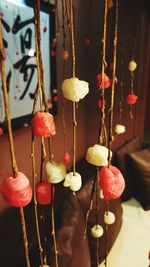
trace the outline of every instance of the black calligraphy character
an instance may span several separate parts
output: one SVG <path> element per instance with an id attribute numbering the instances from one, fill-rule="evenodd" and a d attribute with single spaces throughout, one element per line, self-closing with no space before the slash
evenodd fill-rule
<path id="1" fill-rule="evenodd" d="M 24 81 L 26 81 L 26 77 L 27 77 L 29 73 L 28 72 L 29 68 L 31 70 L 30 72 L 30 76 L 29 76 L 27 84 L 22 94 L 19 99 L 20 100 L 24 99 L 25 96 L 28 91 L 31 82 L 36 68 L 36 65 L 34 64 L 27 64 L 28 60 L 32 57 L 28 56 L 24 56 L 23 58 L 14 64 L 14 68 L 19 70 L 20 72 L 20 73 L 24 74 Z M 29 94 L 30 98 L 34 98 L 34 94 Z"/>

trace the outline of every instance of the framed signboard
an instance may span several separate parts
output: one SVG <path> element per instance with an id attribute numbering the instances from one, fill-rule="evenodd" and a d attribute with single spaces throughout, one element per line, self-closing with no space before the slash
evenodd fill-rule
<path id="1" fill-rule="evenodd" d="M 37 74 L 36 57 L 35 44 L 34 21 L 34 14 L 33 5 L 34 1 L 24 0 L 4 0 L 0 2 L 0 14 L 2 21 L 3 42 L 6 54 L 6 62 L 7 84 L 9 99 L 11 117 L 13 126 L 18 127 L 22 126 L 30 121 L 35 93 L 37 85 Z M 56 66 L 55 57 L 50 54 L 50 45 L 53 38 L 55 38 L 55 15 L 53 11 L 54 7 L 53 5 L 41 1 L 40 21 L 41 33 L 41 49 L 44 71 L 44 78 L 45 92 L 49 107 L 51 113 L 56 114 L 56 102 L 52 101 L 56 93 Z M 3 122 L 5 117 L 2 89 L 0 87 L 0 121 Z"/>

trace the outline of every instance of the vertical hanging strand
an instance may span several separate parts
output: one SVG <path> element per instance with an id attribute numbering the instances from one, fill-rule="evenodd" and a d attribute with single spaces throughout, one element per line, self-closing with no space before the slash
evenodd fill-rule
<path id="1" fill-rule="evenodd" d="M 62 125 L 63 129 L 64 145 L 64 149 L 66 153 L 68 151 L 67 136 L 66 126 L 65 119 L 65 99 L 62 93 Z M 63 37 L 63 41 L 62 45 L 63 51 L 66 51 L 66 39 L 65 22 L 65 5 L 64 0 L 62 0 L 62 23 Z M 66 60 L 63 59 L 63 63 L 62 80 L 66 79 L 65 78 L 66 64 Z"/>
<path id="2" fill-rule="evenodd" d="M 7 122 L 8 131 L 9 139 L 10 150 L 12 166 L 14 176 L 16 176 L 18 171 L 18 169 L 15 154 L 13 137 L 12 130 L 10 113 L 9 108 L 9 103 L 7 90 L 6 71 L 4 60 L 5 60 L 6 56 L 3 45 L 2 34 L 2 26 L 1 17 L 0 20 L 0 69 L 2 81 L 2 86 L 4 101 L 5 110 L 5 114 Z M 23 235 L 23 239 L 25 252 L 26 263 L 27 267 L 30 267 L 29 253 L 28 248 L 28 243 L 26 230 L 26 226 L 25 221 L 23 208 L 19 208 L 21 221 Z"/>
<path id="3" fill-rule="evenodd" d="M 32 169 L 33 185 L 33 192 L 34 208 L 35 218 L 36 230 L 38 243 L 38 247 L 40 259 L 41 267 L 43 267 L 44 262 L 43 261 L 43 250 L 41 242 L 40 231 L 39 227 L 38 214 L 37 206 L 36 191 L 36 179 L 37 175 L 36 175 L 35 158 L 35 150 L 34 135 L 32 130 L 32 134 L 31 151 Z M 37 88 L 35 97 L 34 101 L 33 110 L 33 115 L 35 114 L 37 101 L 38 95 L 38 88 Z"/>
<path id="4" fill-rule="evenodd" d="M 71 40 L 72 56 L 72 77 L 75 78 L 75 48 L 74 31 L 74 24 L 73 7 L 73 0 L 70 0 L 70 16 L 71 32 Z M 77 125 L 76 118 L 76 104 L 77 103 L 73 102 L 73 175 L 75 175 L 76 167 L 76 129 Z"/>
<path id="5" fill-rule="evenodd" d="M 106 58 L 106 43 L 107 25 L 107 15 L 108 9 L 107 4 L 107 0 L 105 0 L 104 9 L 104 23 L 103 30 L 102 47 L 102 80 L 100 86 L 101 96 L 102 100 L 101 117 L 100 132 L 100 136 L 98 141 L 99 141 L 100 144 L 105 144 L 107 147 L 107 133 L 105 123 L 105 108 L 104 91 L 104 80 L 105 68 L 107 67 Z"/>
<path id="6" fill-rule="evenodd" d="M 110 107 L 109 126 L 109 139 L 108 146 L 109 150 L 108 157 L 108 162 L 110 166 L 111 157 L 110 154 L 111 146 L 113 139 L 113 120 L 114 102 L 115 85 L 116 81 L 116 64 L 117 48 L 117 44 L 118 26 L 118 0 L 116 0 L 115 11 L 115 25 L 114 36 L 113 45 L 114 49 L 113 56 L 113 71 L 112 78 L 111 95 L 111 100 Z"/>
<path id="7" fill-rule="evenodd" d="M 116 64 L 117 50 L 117 46 L 118 28 L 118 0 L 116 0 L 115 3 L 115 28 L 114 32 L 113 49 L 114 49 L 113 56 L 113 72 L 112 79 L 111 96 L 110 110 L 109 121 L 109 135 L 108 150 L 109 148 L 108 157 L 108 166 L 110 166 L 111 160 L 111 147 L 113 139 L 113 118 L 114 100 L 115 87 L 116 79 Z M 108 226 L 109 225 L 105 224 L 105 266 L 107 267 L 107 253 L 108 255 L 107 249 L 108 231 Z M 105 201 L 105 208 L 106 214 L 108 213 L 109 203 L 109 201 Z"/>

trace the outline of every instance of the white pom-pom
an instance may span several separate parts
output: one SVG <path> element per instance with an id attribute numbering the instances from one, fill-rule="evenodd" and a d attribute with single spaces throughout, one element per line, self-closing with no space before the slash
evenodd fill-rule
<path id="1" fill-rule="evenodd" d="M 65 98 L 74 102 L 78 102 L 79 100 L 84 98 L 89 92 L 89 84 L 87 82 L 79 80 L 78 78 L 71 78 L 69 79 L 65 79 L 62 84 L 62 89 L 63 95 Z"/>
<path id="2" fill-rule="evenodd" d="M 107 224 L 113 224 L 115 221 L 115 217 L 114 213 L 113 213 L 109 211 L 107 212 L 105 212 L 104 217 L 104 222 Z"/>
<path id="3" fill-rule="evenodd" d="M 98 225 L 94 225 L 91 229 L 91 233 L 93 237 L 98 238 L 102 236 L 104 232 L 104 231 L 102 227 L 103 226 L 101 226 L 97 224 Z"/>
<path id="4" fill-rule="evenodd" d="M 125 126 L 120 124 L 117 124 L 115 127 L 115 133 L 119 135 L 120 134 L 124 133 L 125 131 Z"/>
<path id="5" fill-rule="evenodd" d="M 64 164 L 62 163 L 57 163 L 53 161 L 52 163 L 48 162 L 46 164 L 46 172 L 48 176 L 48 181 L 53 184 L 55 184 L 61 182 L 63 179 L 64 181 L 64 179 L 66 175 L 66 169 Z"/>
<path id="6" fill-rule="evenodd" d="M 104 166 L 108 165 L 108 150 L 105 146 L 101 146 L 101 145 L 96 144 L 92 147 L 88 148 L 86 155 L 86 160 L 90 163 L 96 166 Z M 112 151 L 111 153 L 111 158 L 112 156 Z"/>
<path id="7" fill-rule="evenodd" d="M 43 267 L 51 267 L 48 265 L 43 265 Z M 40 265 L 39 267 L 41 267 Z"/>
<path id="8" fill-rule="evenodd" d="M 137 63 L 133 60 L 129 62 L 129 71 L 135 71 L 135 70 L 137 67 Z"/>
<path id="9" fill-rule="evenodd" d="M 77 191 L 81 188 L 82 184 L 82 182 L 81 175 L 78 173 L 76 171 L 74 176 L 73 172 L 68 173 L 65 177 L 65 180 L 63 185 L 66 187 L 70 187 L 71 190 L 75 192 L 76 191 Z"/>

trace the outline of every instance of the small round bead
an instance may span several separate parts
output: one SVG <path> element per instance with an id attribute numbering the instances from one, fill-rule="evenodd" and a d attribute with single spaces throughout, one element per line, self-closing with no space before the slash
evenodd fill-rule
<path id="1" fill-rule="evenodd" d="M 113 224 L 115 221 L 115 217 L 114 213 L 113 213 L 109 211 L 107 212 L 105 212 L 104 217 L 104 222 L 107 224 Z"/>
<path id="2" fill-rule="evenodd" d="M 101 227 L 103 226 L 96 224 L 98 225 L 94 225 L 91 229 L 91 233 L 94 238 L 98 238 L 102 236 L 104 232 L 103 228 Z"/>
<path id="3" fill-rule="evenodd" d="M 137 67 L 137 63 L 133 60 L 129 62 L 129 71 L 135 71 L 135 70 Z"/>

